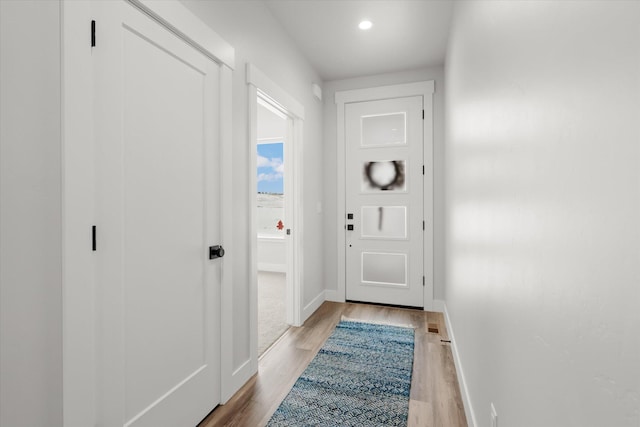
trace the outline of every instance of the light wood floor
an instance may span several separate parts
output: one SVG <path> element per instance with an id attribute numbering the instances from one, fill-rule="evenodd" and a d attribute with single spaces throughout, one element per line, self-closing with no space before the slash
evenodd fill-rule
<path id="1" fill-rule="evenodd" d="M 259 363 L 259 372 L 224 405 L 218 406 L 198 427 L 229 426 L 260 427 L 265 425 L 289 391 L 298 377 L 314 357 L 343 315 L 348 318 L 372 321 L 380 321 L 391 324 L 410 325 L 416 327 L 414 363 L 409 410 L 409 426 L 442 427 L 467 427 L 466 421 L 450 345 L 440 340 L 448 340 L 443 314 L 422 311 L 362 304 L 325 302 L 301 327 L 292 327 L 264 354 Z M 435 326 L 439 333 L 428 331 Z"/>

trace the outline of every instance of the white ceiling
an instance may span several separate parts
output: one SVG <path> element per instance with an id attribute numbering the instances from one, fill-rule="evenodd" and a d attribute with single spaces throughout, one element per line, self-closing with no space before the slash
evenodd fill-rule
<path id="1" fill-rule="evenodd" d="M 442 65 L 444 61 L 453 5 L 452 0 L 264 0 L 276 19 L 280 22 L 324 80 L 331 80 Z M 364 18 L 373 22 L 373 27 L 366 31 L 359 30 L 358 25 Z"/>

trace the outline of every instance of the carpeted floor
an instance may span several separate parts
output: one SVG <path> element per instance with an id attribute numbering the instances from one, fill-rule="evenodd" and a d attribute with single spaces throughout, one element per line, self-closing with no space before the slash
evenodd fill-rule
<path id="1" fill-rule="evenodd" d="M 265 272 L 260 271 L 258 274 L 258 354 L 260 355 L 272 345 L 289 327 L 286 322 L 286 307 L 285 305 L 286 279 L 285 273 Z"/>

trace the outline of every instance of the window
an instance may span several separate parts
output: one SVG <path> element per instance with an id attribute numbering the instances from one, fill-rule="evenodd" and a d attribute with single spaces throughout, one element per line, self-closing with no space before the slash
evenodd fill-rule
<path id="1" fill-rule="evenodd" d="M 284 216 L 284 173 L 283 150 L 284 146 L 283 142 L 277 142 L 275 143 L 258 143 L 257 148 L 257 231 L 259 236 L 270 237 L 280 237 L 285 235 L 286 223 Z"/>

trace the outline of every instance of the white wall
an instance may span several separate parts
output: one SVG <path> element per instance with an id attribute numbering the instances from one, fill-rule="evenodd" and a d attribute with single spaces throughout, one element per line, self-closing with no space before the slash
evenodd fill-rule
<path id="1" fill-rule="evenodd" d="M 640 107 L 640 2 L 603 1 L 469 1 L 456 6 L 446 65 L 447 128 L 446 175 L 447 212 L 446 253 L 447 270 L 446 302 L 478 426 L 489 426 L 490 401 L 495 403 L 501 426 L 563 427 L 640 426 Z"/>
<path id="2" fill-rule="evenodd" d="M 304 259 L 303 296 L 305 305 L 323 292 L 322 248 L 323 244 L 322 217 L 317 211 L 317 205 L 322 199 L 323 184 L 321 180 L 322 136 L 322 104 L 313 97 L 310 84 L 321 81 L 317 74 L 261 1 L 244 1 L 224 0 L 207 2 L 189 0 L 183 3 L 236 49 L 236 68 L 233 74 L 233 154 L 234 210 L 237 214 L 233 222 L 235 252 L 233 276 L 234 284 L 234 321 L 233 325 L 235 369 L 249 358 L 249 278 L 248 251 L 251 237 L 249 233 L 249 208 L 250 192 L 255 195 L 255 189 L 249 189 L 249 176 L 255 172 L 249 168 L 250 157 L 248 135 L 248 98 L 245 71 L 245 64 L 249 62 L 255 65 L 273 81 L 301 103 L 305 107 L 303 180 L 304 190 L 303 210 L 304 236 Z"/>
<path id="3" fill-rule="evenodd" d="M 258 237 L 257 247 L 258 255 L 257 259 L 259 271 L 266 271 L 286 273 L 287 264 L 286 263 L 285 239 L 278 237 Z"/>
<path id="4" fill-rule="evenodd" d="M 62 425 L 62 363 L 61 200 L 60 25 L 59 1 L 6 1 L 0 3 L 0 236 L 0 427 L 53 427 Z"/>
<path id="5" fill-rule="evenodd" d="M 439 66 L 430 68 L 325 82 L 323 95 L 324 105 L 324 148 L 323 155 L 324 207 L 323 226 L 326 231 L 324 239 L 324 262 L 326 289 L 337 290 L 337 259 L 336 255 L 337 245 L 337 201 L 336 197 L 337 185 L 336 167 L 337 159 L 337 108 L 335 102 L 335 92 L 339 91 L 431 80 L 435 80 L 434 107 L 434 299 L 444 299 L 445 272 L 444 267 L 444 152 L 444 68 Z"/>

